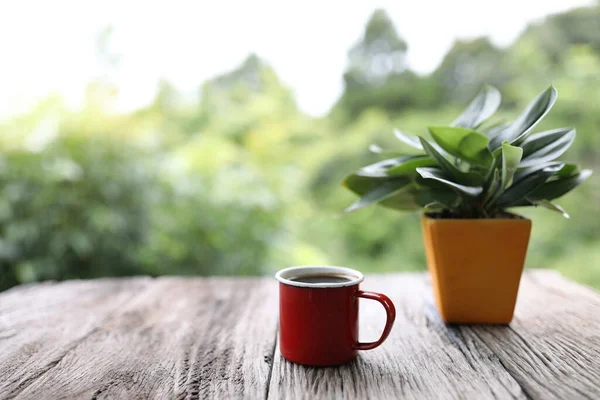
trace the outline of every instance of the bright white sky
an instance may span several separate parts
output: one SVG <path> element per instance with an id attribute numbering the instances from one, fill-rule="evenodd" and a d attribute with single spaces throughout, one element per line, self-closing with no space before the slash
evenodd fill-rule
<path id="1" fill-rule="evenodd" d="M 81 101 L 85 84 L 100 73 L 95 54 L 95 37 L 108 24 L 115 26 L 111 49 L 123 58 L 115 78 L 120 89 L 119 108 L 129 110 L 148 103 L 154 95 L 158 79 L 164 77 L 185 92 L 193 92 L 201 82 L 235 67 L 251 52 L 255 52 L 273 66 L 283 81 L 295 91 L 301 109 L 315 115 L 325 113 L 340 94 L 347 50 L 360 36 L 371 12 L 379 6 L 387 9 L 400 33 L 409 44 L 409 64 L 420 73 L 430 72 L 436 67 L 455 39 L 487 35 L 498 45 L 509 45 L 529 23 L 547 15 L 581 5 L 592 4 L 594 0 L 413 0 L 305 0 L 301 1 L 265 0 L 126 1 L 120 0 L 86 1 L 76 0 L 0 1 L 0 117 L 23 111 L 50 92 L 61 93 L 70 105 L 76 107 Z"/>

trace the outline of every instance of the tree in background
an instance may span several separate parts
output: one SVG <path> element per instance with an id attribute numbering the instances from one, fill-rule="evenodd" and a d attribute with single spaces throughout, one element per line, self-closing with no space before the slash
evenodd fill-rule
<path id="1" fill-rule="evenodd" d="M 600 54 L 600 4 L 593 7 L 584 7 L 575 9 L 548 17 L 543 23 L 531 25 L 522 36 L 534 36 L 540 47 L 540 50 L 548 56 L 550 60 L 557 64 L 561 63 L 565 57 L 565 53 L 571 45 L 589 45 L 591 49 Z"/>
<path id="2" fill-rule="evenodd" d="M 139 269 L 137 256 L 147 237 L 153 196 L 157 186 L 144 154 L 134 146 L 100 137 L 89 138 L 58 135 L 41 152 L 24 149 L 3 150 L 3 167 L 0 171 L 2 194 L 0 198 L 0 270 L 0 288 L 10 286 L 15 283 L 50 279 L 91 278 L 109 275 L 128 275 L 143 272 Z"/>
<path id="3" fill-rule="evenodd" d="M 546 118 L 549 126 L 577 126 L 578 138 L 566 157 L 600 169 L 600 136 L 595 133 L 600 123 L 596 105 L 600 102 L 600 60 L 597 18 L 600 5 L 552 16 L 528 29 L 510 47 L 498 49 L 485 38 L 457 42 L 435 72 L 421 77 L 408 69 L 406 46 L 386 12 L 378 10 L 369 19 L 362 37 L 349 52 L 344 93 L 326 118 L 309 118 L 298 109 L 292 92 L 265 61 L 253 54 L 232 70 L 204 83 L 197 93 L 182 93 L 166 81 L 161 82 L 153 104 L 129 114 L 116 114 L 109 108 L 117 93 L 109 80 L 95 79 L 96 89 L 83 110 L 68 113 L 59 98 L 49 98 L 32 111 L 0 124 L 0 289 L 34 280 L 138 274 L 165 275 L 263 274 L 291 264 L 342 264 L 368 271 L 423 270 L 424 262 L 418 214 L 400 216 L 389 210 L 365 210 L 340 219 L 335 216 L 354 199 L 339 186 L 344 172 L 378 160 L 385 155 L 368 153 L 369 144 L 375 152 L 407 152 L 407 148 L 390 134 L 393 128 L 422 135 L 427 124 L 448 124 L 483 83 L 495 83 L 506 95 L 501 114 L 508 122 L 516 117 L 515 111 L 552 81 L 559 90 L 561 101 Z M 599 179 L 595 174 L 580 190 L 560 202 L 572 211 L 572 222 L 534 211 L 526 212 L 536 220 L 527 265 L 555 268 L 576 279 L 600 287 Z M 106 44 L 99 60 L 112 58 Z"/>
<path id="4" fill-rule="evenodd" d="M 384 85 L 390 75 L 400 74 L 408 68 L 406 52 L 408 47 L 405 41 L 400 37 L 387 13 L 380 9 L 375 11 L 367 23 L 362 39 L 351 48 L 348 54 L 348 69 L 344 76 L 345 82 L 349 85 Z"/>
<path id="5" fill-rule="evenodd" d="M 485 84 L 491 84 L 500 88 L 507 82 L 510 77 L 502 68 L 502 61 L 506 52 L 497 48 L 486 38 L 479 38 L 471 41 L 456 41 L 444 58 L 441 64 L 432 75 L 432 79 L 436 80 L 441 90 L 442 95 L 440 99 L 440 103 L 464 104 L 471 100 Z"/>
<path id="6" fill-rule="evenodd" d="M 368 21 L 363 36 L 348 52 L 348 66 L 344 76 L 344 91 L 336 108 L 344 110 L 344 114 L 355 117 L 367 109 L 372 108 L 378 108 L 390 112 L 396 112 L 411 107 L 417 107 L 431 104 L 435 89 L 429 85 L 430 81 L 424 80 L 408 69 L 407 54 L 408 47 L 405 41 L 401 38 L 388 14 L 380 9 L 375 11 Z"/>

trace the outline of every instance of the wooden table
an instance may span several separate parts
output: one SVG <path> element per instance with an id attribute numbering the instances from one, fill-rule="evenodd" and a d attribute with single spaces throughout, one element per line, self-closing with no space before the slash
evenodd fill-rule
<path id="1" fill-rule="evenodd" d="M 337 368 L 308 368 L 287 362 L 280 355 L 277 346 L 277 284 L 273 278 L 182 278 L 178 277 L 110 279 L 48 283 L 17 287 L 0 294 L 0 399 L 42 399 L 81 398 L 85 399 L 186 398 L 252 399 L 277 398 L 466 399 L 509 398 L 564 399 L 600 399 L 600 295 L 591 289 L 572 283 L 553 271 L 527 272 L 522 281 L 515 319 L 510 326 L 447 326 L 442 322 L 433 305 L 427 277 L 423 274 L 368 275 L 362 288 L 387 293 L 396 304 L 398 315 L 389 339 L 378 349 L 362 352 L 355 362 Z M 361 300 L 361 339 L 377 338 L 385 320 L 379 305 Z"/>

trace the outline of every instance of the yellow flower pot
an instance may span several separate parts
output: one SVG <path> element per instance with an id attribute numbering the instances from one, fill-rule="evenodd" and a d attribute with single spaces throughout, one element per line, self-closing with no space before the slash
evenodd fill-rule
<path id="1" fill-rule="evenodd" d="M 430 272 L 436 305 L 443 319 L 448 323 L 474 323 L 507 324 L 512 320 L 520 281 L 524 265 L 531 229 L 531 221 L 527 219 L 437 219 L 423 215 L 422 224 L 428 268 Z"/>

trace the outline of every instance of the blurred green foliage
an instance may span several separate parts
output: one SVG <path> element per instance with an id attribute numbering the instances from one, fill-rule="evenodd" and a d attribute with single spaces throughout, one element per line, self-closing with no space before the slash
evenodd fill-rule
<path id="1" fill-rule="evenodd" d="M 65 109 L 60 98 L 50 98 L 28 113 L 0 123 L 0 290 L 21 283 L 41 280 L 146 274 L 215 274 L 242 275 L 265 274 L 292 264 L 341 264 L 367 271 L 423 270 L 425 266 L 418 214 L 402 214 L 376 206 L 341 218 L 338 213 L 355 199 L 338 185 L 346 172 L 379 159 L 367 150 L 372 142 L 390 151 L 403 145 L 390 134 L 395 127 L 412 134 L 424 134 L 426 125 L 449 124 L 485 83 L 495 84 L 505 98 L 499 114 L 508 120 L 550 82 L 559 90 L 559 101 L 538 130 L 561 126 L 575 126 L 578 131 L 575 143 L 563 159 L 600 171 L 600 112 L 600 36 L 599 5 L 552 16 L 528 29 L 508 48 L 498 48 L 485 38 L 456 42 L 436 71 L 424 77 L 410 70 L 406 60 L 407 43 L 400 37 L 385 11 L 376 11 L 366 25 L 364 36 L 349 50 L 344 92 L 327 117 L 310 118 L 297 109 L 292 92 L 279 81 L 275 71 L 254 54 L 235 70 L 206 82 L 192 101 L 163 81 L 152 104 L 127 115 L 110 111 L 117 89 L 104 81 L 90 82 L 85 109 L 75 112 Z M 571 221 L 543 210 L 521 211 L 534 221 L 527 266 L 554 268 L 571 277 L 600 289 L 600 178 L 597 174 L 574 192 L 557 202 L 569 210 Z"/>

